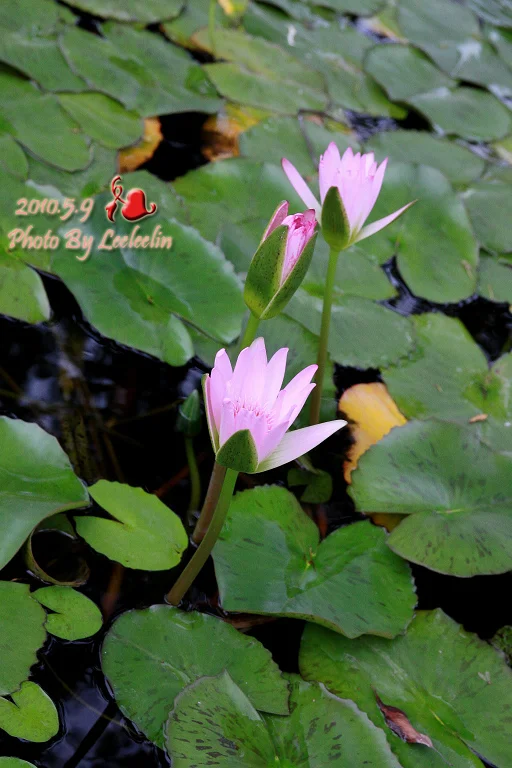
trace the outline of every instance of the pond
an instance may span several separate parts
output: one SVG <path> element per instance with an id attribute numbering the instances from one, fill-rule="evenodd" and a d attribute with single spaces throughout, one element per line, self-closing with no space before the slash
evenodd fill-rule
<path id="1" fill-rule="evenodd" d="M 508 597 L 512 583 L 512 10 L 506 1 L 308 0 L 155 0 L 145 5 L 125 0 L 5 0 L 0 11 L 0 163 L 2 170 L 0 285 L 0 633 L 0 767 L 216 766 L 467 766 L 512 766 L 510 742 L 512 614 Z M 402 209 L 384 228 L 367 225 Z"/>

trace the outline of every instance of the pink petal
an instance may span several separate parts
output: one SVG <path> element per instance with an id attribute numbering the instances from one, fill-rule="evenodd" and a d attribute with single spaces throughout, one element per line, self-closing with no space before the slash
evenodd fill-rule
<path id="1" fill-rule="evenodd" d="M 283 157 L 282 164 L 283 170 L 297 193 L 308 207 L 314 209 L 318 216 L 320 213 L 321 207 L 306 183 L 300 174 L 290 161 Z"/>
<path id="2" fill-rule="evenodd" d="M 220 423 L 223 401 L 226 396 L 226 385 L 227 383 L 218 369 L 215 366 L 212 370 L 208 380 L 208 385 L 210 400 L 211 413 L 217 432 L 220 428 Z"/>
<path id="3" fill-rule="evenodd" d="M 279 398 L 281 408 L 280 413 L 286 413 L 292 409 L 300 400 L 303 389 L 309 384 L 317 369 L 317 365 L 310 365 L 302 371 L 297 374 L 280 393 Z"/>
<path id="4" fill-rule="evenodd" d="M 358 242 L 367 238 L 386 227 L 401 215 L 417 201 L 413 201 L 391 214 L 379 220 L 368 225 L 362 229 L 352 243 Z"/>
<path id="5" fill-rule="evenodd" d="M 340 165 L 341 160 L 339 151 L 335 143 L 331 142 L 328 146 L 324 154 L 320 157 L 319 166 L 319 177 L 320 197 L 323 204 L 327 193 L 330 187 L 335 185 L 335 178 Z"/>
<path id="6" fill-rule="evenodd" d="M 316 384 L 313 383 L 306 386 L 299 394 L 296 399 L 296 403 L 294 407 L 291 419 L 290 424 L 294 424 L 293 423 L 300 413 L 311 391 L 315 388 Z"/>
<path id="7" fill-rule="evenodd" d="M 227 393 L 231 399 L 236 399 L 243 395 L 245 379 L 250 369 L 250 365 L 252 358 L 251 347 L 245 347 L 239 354 L 236 362 L 231 380 L 227 389 Z"/>
<path id="8" fill-rule="evenodd" d="M 262 444 L 261 451 L 258 451 L 259 462 L 261 462 L 267 458 L 278 446 L 289 428 L 290 424 L 290 420 L 286 420 L 276 425 L 271 431 L 267 433 L 267 434 Z"/>
<path id="9" fill-rule="evenodd" d="M 265 385 L 262 397 L 262 402 L 268 409 L 272 408 L 279 393 L 283 381 L 286 365 L 287 356 L 288 352 L 288 348 L 282 348 L 276 352 L 267 365 L 265 380 Z"/>
<path id="10" fill-rule="evenodd" d="M 254 440 L 259 458 L 267 433 L 267 421 L 264 414 L 257 414 L 253 411 L 242 408 L 235 416 L 235 432 L 245 430 L 249 430 Z"/>
<path id="11" fill-rule="evenodd" d="M 371 187 L 371 195 L 366 208 L 366 214 L 362 222 L 363 225 L 370 214 L 377 200 L 380 193 L 388 160 L 388 158 L 386 158 L 380 165 L 375 173 Z"/>
<path id="12" fill-rule="evenodd" d="M 289 204 L 287 201 L 283 201 L 278 207 L 268 225 L 262 238 L 262 241 L 266 239 L 275 229 L 283 223 L 285 219 L 288 215 Z"/>
<path id="13" fill-rule="evenodd" d="M 207 375 L 204 381 L 205 403 L 205 407 L 207 419 L 207 422 L 213 449 L 216 454 L 219 447 L 219 431 L 214 419 L 210 388 L 211 383 L 209 374 Z"/>
<path id="14" fill-rule="evenodd" d="M 261 472 L 278 467 L 291 461 L 308 452 L 340 429 L 346 425 L 346 421 L 338 420 L 324 423 L 289 432 L 285 434 L 278 445 L 271 454 L 258 465 L 257 471 Z"/>
<path id="15" fill-rule="evenodd" d="M 219 447 L 221 447 L 236 431 L 234 407 L 232 401 L 226 398 L 222 404 L 221 423 L 219 433 Z"/>
<path id="16" fill-rule="evenodd" d="M 233 370 L 228 356 L 225 349 L 221 349 L 216 355 L 214 364 L 214 368 L 218 369 L 225 381 L 227 381 L 232 378 Z"/>
<path id="17" fill-rule="evenodd" d="M 261 402 L 266 377 L 267 363 L 267 357 L 264 339 L 261 336 L 251 343 L 250 349 L 251 357 L 249 362 L 247 375 L 245 379 L 243 391 L 241 394 L 244 401 L 252 403 L 257 403 Z"/>

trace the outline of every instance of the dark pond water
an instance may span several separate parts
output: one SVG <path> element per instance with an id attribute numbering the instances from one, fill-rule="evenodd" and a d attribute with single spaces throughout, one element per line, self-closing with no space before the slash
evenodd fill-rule
<path id="1" fill-rule="evenodd" d="M 124 348 L 99 336 L 84 320 L 74 298 L 56 278 L 43 277 L 53 310 L 53 320 L 45 326 L 29 326 L 0 317 L 0 413 L 37 423 L 60 440 L 79 474 L 90 483 L 101 477 L 122 481 L 155 492 L 177 512 L 185 516 L 189 495 L 188 474 L 182 437 L 174 431 L 176 403 L 197 387 L 205 366 L 197 358 L 184 368 L 174 369 L 145 355 Z M 106 768 L 110 766 L 169 766 L 169 758 L 141 735 L 119 712 L 100 670 L 101 634 L 92 641 L 67 642 L 52 638 L 42 650 L 33 677 L 45 689 L 60 709 L 62 730 L 50 743 L 35 745 L 0 735 L 0 755 L 20 756 L 44 768 Z M 127 570 L 120 576 L 117 567 L 82 544 L 69 541 L 57 533 L 40 533 L 34 540 L 35 559 L 56 577 L 68 576 L 82 557 L 92 572 L 83 591 L 105 610 L 108 625 L 123 610 L 160 602 L 177 575 L 171 572 L 152 574 Z M 441 608 L 469 630 L 488 640 L 504 624 L 512 624 L 512 574 L 459 580 L 414 567 L 420 609 Z M 442 308 L 411 296 L 393 262 L 384 267 L 398 290 L 398 296 L 385 303 L 401 314 L 440 311 L 459 318 L 492 361 L 511 345 L 512 317 L 507 307 L 476 299 Z M 193 114 L 163 117 L 164 141 L 145 169 L 168 181 L 205 162 L 201 149 L 201 131 L 207 115 Z M 317 449 L 318 463 L 334 474 L 335 486 L 332 501 L 315 511 L 323 534 L 359 518 L 346 491 L 340 467 L 350 439 L 337 435 Z M 303 622 L 291 620 L 266 621 L 253 626 L 248 618 L 247 629 L 270 649 L 282 670 L 295 672 Z M 206 567 L 185 607 L 218 613 L 212 567 Z M 355 383 L 379 380 L 379 371 L 337 367 L 336 383 L 339 394 Z M 212 460 L 206 430 L 195 440 L 204 484 L 208 481 Z M 19 554 L 1 574 L 0 578 L 29 580 L 36 585 Z M 352 120 L 362 137 L 389 126 L 389 122 L 352 115 Z M 419 119 L 409 118 L 406 127 L 425 128 Z M 271 480 L 279 483 L 285 476 L 277 470 Z M 241 478 L 240 486 L 251 481 Z"/>

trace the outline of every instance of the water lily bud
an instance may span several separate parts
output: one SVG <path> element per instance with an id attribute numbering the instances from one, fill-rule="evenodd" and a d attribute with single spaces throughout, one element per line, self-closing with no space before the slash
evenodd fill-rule
<path id="1" fill-rule="evenodd" d="M 315 212 L 310 210 L 294 215 L 288 215 L 288 202 L 282 202 L 273 215 L 250 265 L 245 284 L 244 299 L 252 314 L 259 319 L 269 319 L 279 314 L 299 287 L 310 265 L 316 239 L 315 229 L 316 223 Z"/>
<path id="2" fill-rule="evenodd" d="M 298 374 L 281 390 L 286 365 L 287 349 L 282 347 L 268 362 L 263 338 L 259 338 L 241 351 L 233 370 L 226 351 L 222 350 L 217 354 L 212 372 L 204 377 L 203 383 L 208 424 L 213 448 L 219 464 L 241 472 L 256 473 L 280 466 L 303 455 L 345 425 L 345 421 L 332 421 L 289 432 L 289 428 L 298 416 L 314 386 L 310 381 L 318 368 L 313 364 Z"/>
<path id="3" fill-rule="evenodd" d="M 374 159 L 374 154 L 354 154 L 351 148 L 347 149 L 341 158 L 337 147 L 332 141 L 319 161 L 319 181 L 321 204 L 317 200 L 300 174 L 288 160 L 282 159 L 283 168 L 294 188 L 305 203 L 315 209 L 317 216 L 321 217 L 323 234 L 331 247 L 341 250 L 374 234 L 388 225 L 408 209 L 415 201 L 408 204 L 391 214 L 367 226 L 363 226 L 370 214 L 378 198 L 382 185 L 387 164 L 387 158 L 378 166 Z M 330 191 L 335 189 L 336 193 Z"/>
<path id="4" fill-rule="evenodd" d="M 195 389 L 179 407 L 175 427 L 176 431 L 183 433 L 187 437 L 192 438 L 199 434 L 201 427 L 201 409 L 199 392 Z"/>

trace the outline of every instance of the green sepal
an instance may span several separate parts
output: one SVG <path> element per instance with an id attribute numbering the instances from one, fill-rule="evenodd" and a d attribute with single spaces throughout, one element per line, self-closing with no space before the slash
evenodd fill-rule
<path id="1" fill-rule="evenodd" d="M 235 432 L 221 447 L 217 453 L 216 460 L 221 465 L 239 472 L 249 473 L 253 473 L 257 471 L 259 461 L 255 442 L 250 431 L 246 429 Z"/>
<path id="2" fill-rule="evenodd" d="M 210 419 L 212 415 L 209 410 L 208 405 L 208 401 L 206 389 L 206 382 L 209 377 L 209 374 L 204 374 L 201 380 L 203 392 L 203 397 L 206 415 L 207 419 L 207 423 L 211 441 L 214 452 L 217 452 L 218 448 L 219 441 L 219 437 L 214 423 L 211 423 Z"/>
<path id="3" fill-rule="evenodd" d="M 350 226 L 347 214 L 338 188 L 334 186 L 329 188 L 323 203 L 321 215 L 321 224 L 323 237 L 331 249 L 338 251 L 345 249 L 349 245 L 350 239 Z"/>
<path id="4" fill-rule="evenodd" d="M 260 318 L 266 320 L 277 316 L 284 308 L 298 289 L 307 273 L 313 256 L 317 235 L 316 232 L 308 242 L 299 258 L 285 281 L 274 296 L 268 306 L 262 314 Z"/>
<path id="5" fill-rule="evenodd" d="M 253 257 L 246 278 L 244 292 L 244 301 L 254 316 L 260 319 L 280 289 L 280 282 L 286 251 L 286 246 L 289 228 L 282 225 L 276 228 L 267 238 L 263 240 Z"/>
<path id="6" fill-rule="evenodd" d="M 187 437 L 192 438 L 198 435 L 201 429 L 201 408 L 198 390 L 194 390 L 179 407 L 178 414 L 175 427 L 176 431 L 183 433 Z"/>

